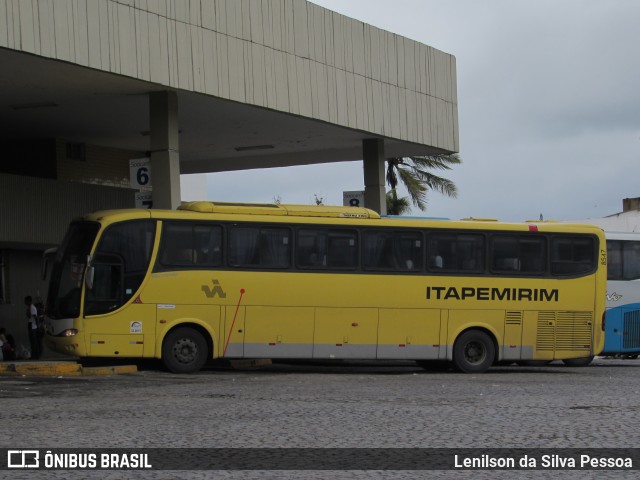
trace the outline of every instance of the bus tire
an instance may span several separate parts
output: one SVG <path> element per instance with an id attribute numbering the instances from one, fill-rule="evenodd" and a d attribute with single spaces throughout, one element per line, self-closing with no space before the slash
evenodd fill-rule
<path id="1" fill-rule="evenodd" d="M 495 357 L 495 347 L 493 341 L 487 333 L 479 330 L 468 330 L 459 336 L 454 344 L 453 355 L 453 363 L 456 369 L 465 373 L 481 373 L 486 371 L 493 364 Z"/>
<path id="2" fill-rule="evenodd" d="M 170 371 L 174 373 L 191 373 L 199 371 L 205 365 L 208 355 L 208 348 L 207 343 L 203 335 L 195 329 L 187 327 L 180 327 L 170 332 L 164 339 L 162 349 L 162 360 L 165 367 Z"/>
<path id="3" fill-rule="evenodd" d="M 594 356 L 588 356 L 590 357 L 579 358 L 567 359 L 563 360 L 563 362 L 566 366 L 575 367 L 582 367 L 587 366 L 591 363 L 594 358 Z"/>

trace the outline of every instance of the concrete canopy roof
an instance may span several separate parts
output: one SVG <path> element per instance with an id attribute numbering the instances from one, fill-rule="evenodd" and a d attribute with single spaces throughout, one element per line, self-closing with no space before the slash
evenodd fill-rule
<path id="1" fill-rule="evenodd" d="M 215 25 L 208 25 L 204 14 L 198 19 L 187 12 L 184 20 L 176 2 L 174 12 L 141 11 L 140 7 L 104 2 L 95 13 L 88 6 L 81 23 L 110 24 L 116 16 L 121 38 L 93 36 L 88 27 L 86 59 L 78 46 L 65 53 L 57 42 L 54 50 L 45 44 L 46 31 L 57 35 L 61 16 L 34 16 L 33 24 L 21 17 L 18 23 L 22 29 L 4 39 L 0 33 L 0 77 L 0 129 L 6 139 L 55 138 L 76 142 L 143 151 L 149 150 L 149 91 L 174 90 L 178 92 L 181 173 L 197 173 L 362 159 L 362 139 L 384 137 L 386 157 L 430 154 L 457 151 L 457 101 L 455 97 L 455 70 L 453 57 L 350 19 L 341 27 L 346 18 L 306 2 L 295 0 L 290 13 L 277 1 L 264 3 L 262 8 L 278 10 L 284 24 L 292 24 L 292 33 L 278 45 L 267 40 L 267 27 L 261 33 L 264 46 L 258 51 L 285 59 L 284 79 L 289 77 L 287 109 L 251 93 L 262 87 L 255 67 L 265 60 L 257 60 L 255 49 L 257 33 L 253 25 L 239 38 L 233 37 L 229 21 L 224 32 Z M 167 21 L 169 52 L 171 48 L 171 29 L 186 25 L 205 38 L 209 35 L 220 44 L 223 36 L 228 38 L 230 64 L 232 43 L 236 42 L 244 53 L 242 63 L 255 62 L 237 77 L 244 87 L 235 95 L 232 74 L 226 89 L 210 86 L 206 78 L 206 54 L 199 70 L 194 59 L 188 81 L 183 81 L 182 71 L 173 77 L 170 65 L 167 72 L 141 69 L 140 60 L 145 54 L 154 55 L 151 24 L 159 17 L 161 39 L 163 21 Z M 392 78 L 374 65 L 360 64 L 352 51 L 352 68 L 325 50 L 317 60 L 312 45 L 316 32 L 298 26 L 301 18 L 316 22 L 318 17 L 329 32 L 368 29 L 397 46 L 395 53 L 415 52 L 416 69 L 406 61 L 406 72 L 416 76 L 415 80 Z M 302 105 L 307 94 L 314 93 L 314 69 L 324 72 L 318 78 L 324 79 L 335 70 L 336 80 L 327 82 L 337 88 L 335 114 L 316 114 L 316 103 L 305 110 Z M 148 52 L 136 41 L 134 59 L 122 47 L 129 27 L 138 34 L 144 25 L 149 25 Z M 111 52 L 118 41 L 119 68 L 114 68 L 113 58 L 106 67 L 104 47 Z M 300 85 L 292 94 L 291 73 L 302 79 L 310 92 L 303 92 Z M 15 40 L 33 32 L 36 41 L 31 47 L 23 40 L 20 46 Z M 226 53 L 216 68 L 237 71 L 243 66 L 226 65 Z M 181 56 L 180 37 L 174 35 L 176 58 Z M 381 64 L 392 68 L 385 52 L 380 52 Z M 342 46 L 334 45 L 335 52 L 352 48 L 346 40 Z M 360 85 L 366 85 L 367 96 L 351 99 L 359 95 Z M 149 16 L 147 23 L 139 23 L 134 14 Z M 342 83 L 348 105 L 342 105 L 340 91 Z M 240 7 L 240 2 L 227 2 L 227 10 Z M 275 66 L 272 82 L 281 80 Z M 75 35 L 86 34 L 81 24 Z M 201 70 L 203 79 L 198 88 L 198 75 Z M 420 63 L 422 49 L 426 52 L 424 62 Z M 408 109 L 412 115 L 408 120 L 403 117 Z M 133 21 L 124 23 L 129 11 Z M 92 39 L 99 43 L 92 51 Z M 190 53 L 196 40 L 190 40 Z M 265 97 L 270 96 L 267 84 Z"/>

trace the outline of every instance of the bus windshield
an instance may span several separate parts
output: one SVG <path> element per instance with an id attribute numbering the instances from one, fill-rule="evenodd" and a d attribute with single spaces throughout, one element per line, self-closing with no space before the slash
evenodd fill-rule
<path id="1" fill-rule="evenodd" d="M 78 317 L 80 310 L 81 286 L 88 256 L 95 241 L 100 225 L 93 222 L 78 222 L 71 224 L 61 246 L 56 255 L 51 276 L 47 301 L 47 315 L 51 318 L 69 318 Z"/>

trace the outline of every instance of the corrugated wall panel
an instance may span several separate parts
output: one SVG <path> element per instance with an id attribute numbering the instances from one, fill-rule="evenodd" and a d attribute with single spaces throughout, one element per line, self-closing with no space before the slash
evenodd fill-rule
<path id="1" fill-rule="evenodd" d="M 3 193 L 0 205 L 0 245 L 11 246 L 18 244 L 46 247 L 59 244 L 71 219 L 92 211 L 115 208 L 131 208 L 135 206 L 135 191 L 130 189 L 51 180 L 11 175 L 0 174 L 0 189 Z M 31 217 L 24 218 L 25 211 L 31 212 Z"/>

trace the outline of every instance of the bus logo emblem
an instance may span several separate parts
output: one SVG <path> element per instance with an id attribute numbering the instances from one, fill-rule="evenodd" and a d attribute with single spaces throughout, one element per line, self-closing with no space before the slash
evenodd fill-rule
<path id="1" fill-rule="evenodd" d="M 613 292 L 615 293 L 609 294 L 607 292 L 607 301 L 611 301 L 614 302 L 619 300 L 624 296 L 617 293 L 618 292 Z"/>
<path id="2" fill-rule="evenodd" d="M 226 298 L 226 294 L 220 285 L 219 281 L 215 279 L 212 280 L 213 288 L 212 288 L 207 285 L 202 285 L 201 289 L 205 294 L 207 298 L 213 298 L 217 295 L 222 299 Z"/>

